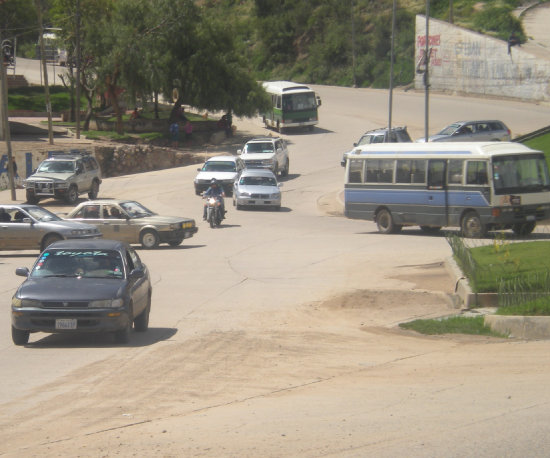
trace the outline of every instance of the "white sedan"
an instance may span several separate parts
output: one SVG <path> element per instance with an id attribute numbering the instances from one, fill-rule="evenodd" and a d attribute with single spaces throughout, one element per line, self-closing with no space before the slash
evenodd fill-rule
<path id="1" fill-rule="evenodd" d="M 272 171 L 268 169 L 245 169 L 234 183 L 233 204 L 238 210 L 250 206 L 260 206 L 271 207 L 278 211 L 281 207 L 281 192 L 279 188 L 283 185 L 278 183 L 276 178 Z"/>

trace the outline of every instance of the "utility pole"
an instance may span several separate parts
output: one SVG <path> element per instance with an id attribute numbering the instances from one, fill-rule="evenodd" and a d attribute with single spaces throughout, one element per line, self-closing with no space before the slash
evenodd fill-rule
<path id="1" fill-rule="evenodd" d="M 40 40 L 40 45 L 41 61 L 43 70 L 44 78 L 45 95 L 46 105 L 46 109 L 48 117 L 48 128 L 49 144 L 54 145 L 53 136 L 52 117 L 50 97 L 49 90 L 48 77 L 47 64 L 45 56 L 44 37 L 43 38 L 44 32 L 42 14 L 42 0 L 36 0 L 37 9 L 38 15 L 39 26 Z"/>
<path id="2" fill-rule="evenodd" d="M 80 0 L 76 0 L 76 61 L 76 138 L 80 140 Z"/>
<path id="3" fill-rule="evenodd" d="M 7 100 L 8 96 L 7 83 L 7 77 L 6 66 L 2 57 L 2 62 L 0 62 L 0 68 L 1 88 L 0 96 L 1 102 L 0 107 L 2 114 L 3 124 L 2 128 L 4 132 L 4 137 L 7 149 L 7 158 L 8 168 L 7 166 L 9 181 L 9 185 L 11 192 L 11 200 L 15 202 L 16 198 L 13 164 L 11 145 L 11 139 L 8 115 L 8 107 Z"/>
<path id="4" fill-rule="evenodd" d="M 394 53 L 395 31 L 396 9 L 396 0 L 393 0 L 392 21 L 391 47 L 390 60 L 390 76 L 389 99 L 389 111 L 388 130 L 387 141 L 391 141 L 392 123 L 393 88 L 394 82 L 393 80 L 394 76 Z"/>
<path id="5" fill-rule="evenodd" d="M 429 17 L 430 5 L 429 0 L 426 0 L 426 23 L 425 30 L 426 28 L 425 45 L 425 71 L 423 77 L 424 77 L 425 95 L 425 131 L 424 138 L 427 143 L 429 136 L 429 64 L 430 59 L 429 38 Z"/>

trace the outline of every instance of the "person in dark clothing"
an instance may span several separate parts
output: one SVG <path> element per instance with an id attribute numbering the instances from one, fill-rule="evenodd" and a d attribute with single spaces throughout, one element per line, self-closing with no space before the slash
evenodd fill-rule
<path id="1" fill-rule="evenodd" d="M 219 200 L 222 219 L 224 218 L 225 212 L 224 200 L 225 194 L 223 188 L 220 186 L 215 178 L 212 178 L 210 187 L 203 193 L 203 197 L 214 197 Z M 207 210 L 207 205 L 205 202 L 203 213 L 203 220 L 206 220 Z"/>

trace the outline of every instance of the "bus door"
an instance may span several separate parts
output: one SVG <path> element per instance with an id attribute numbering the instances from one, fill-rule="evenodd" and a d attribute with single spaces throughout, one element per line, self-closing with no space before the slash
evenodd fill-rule
<path id="1" fill-rule="evenodd" d="M 421 225 L 447 226 L 448 222 L 448 199 L 446 181 L 446 167 L 447 161 L 442 159 L 430 159 L 428 162 L 428 170 L 426 200 L 426 210 L 422 222 L 418 222 Z"/>

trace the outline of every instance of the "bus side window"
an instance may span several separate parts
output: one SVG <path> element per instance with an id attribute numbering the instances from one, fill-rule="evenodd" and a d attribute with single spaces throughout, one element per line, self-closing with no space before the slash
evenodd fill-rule
<path id="1" fill-rule="evenodd" d="M 424 184 L 426 180 L 426 160 L 418 159 L 420 160 L 411 160 L 411 182 L 417 184 Z"/>
<path id="2" fill-rule="evenodd" d="M 467 172 L 466 176 L 467 180 L 466 184 L 473 185 L 484 185 L 488 183 L 487 172 L 487 163 L 484 161 L 468 161 L 467 166 Z"/>
<path id="3" fill-rule="evenodd" d="M 450 159 L 448 163 L 448 176 L 447 180 L 448 184 L 462 184 L 463 172 L 463 160 L 454 160 Z"/>
<path id="4" fill-rule="evenodd" d="M 349 164 L 349 176 L 348 183 L 363 183 L 363 168 L 366 161 L 362 160 L 352 159 Z"/>
<path id="5" fill-rule="evenodd" d="M 397 160 L 396 175 L 396 183 L 404 183 L 411 184 L 411 160 Z"/>
<path id="6" fill-rule="evenodd" d="M 445 160 L 429 160 L 428 169 L 428 188 L 436 189 L 441 188 L 445 185 Z"/>

